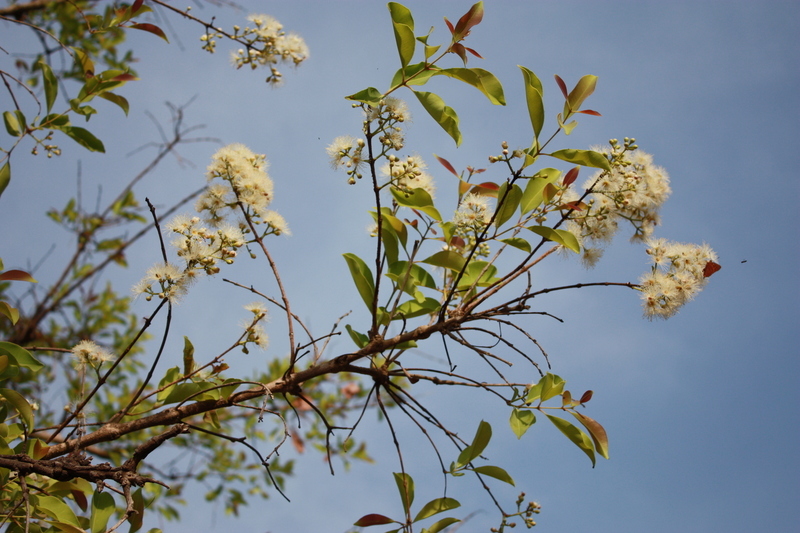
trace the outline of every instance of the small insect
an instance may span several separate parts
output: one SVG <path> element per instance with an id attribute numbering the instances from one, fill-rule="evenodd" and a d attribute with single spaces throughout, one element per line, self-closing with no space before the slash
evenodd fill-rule
<path id="1" fill-rule="evenodd" d="M 742 260 L 741 262 L 742 264 L 747 263 L 747 260 Z"/>
<path id="2" fill-rule="evenodd" d="M 714 274 L 722 268 L 718 263 L 712 261 L 708 261 L 705 266 L 703 270 L 703 277 L 707 278 Z"/>

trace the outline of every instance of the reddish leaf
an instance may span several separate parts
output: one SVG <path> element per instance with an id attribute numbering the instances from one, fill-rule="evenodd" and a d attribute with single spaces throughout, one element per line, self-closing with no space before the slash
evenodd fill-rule
<path id="1" fill-rule="evenodd" d="M 117 76 L 111 79 L 110 81 L 124 81 L 124 82 L 136 80 L 138 79 L 134 76 L 128 73 L 124 73 Z"/>
<path id="2" fill-rule="evenodd" d="M 581 397 L 579 401 L 580 405 L 586 403 L 591 400 L 591 399 L 593 395 L 593 391 L 591 390 L 587 390 Z"/>
<path id="3" fill-rule="evenodd" d="M 383 525 L 388 524 L 396 522 L 395 521 L 383 515 L 377 514 L 369 514 L 360 518 L 354 525 L 360 527 L 366 527 L 376 525 Z"/>
<path id="4" fill-rule="evenodd" d="M 479 184 L 478 187 L 489 189 L 497 191 L 500 188 L 498 184 L 491 182 L 486 182 Z"/>
<path id="5" fill-rule="evenodd" d="M 132 5 L 131 8 L 131 12 L 134 17 L 141 7 L 142 7 L 144 0 L 135 0 Z"/>
<path id="6" fill-rule="evenodd" d="M 719 264 L 712 261 L 708 261 L 705 266 L 703 270 L 703 277 L 707 278 L 714 274 L 722 268 Z"/>
<path id="7" fill-rule="evenodd" d="M 293 432 L 289 434 L 292 441 L 293 446 L 297 452 L 301 454 L 305 452 L 305 447 L 303 439 L 296 433 Z"/>
<path id="8" fill-rule="evenodd" d="M 449 245 L 452 246 L 456 247 L 463 250 L 464 246 L 465 248 L 466 243 L 463 238 L 456 236 L 455 236 L 451 238 Z"/>
<path id="9" fill-rule="evenodd" d="M 467 47 L 465 47 L 465 50 L 469 52 L 475 56 L 481 59 L 483 59 L 483 58 L 478 52 L 471 48 Z"/>
<path id="10" fill-rule="evenodd" d="M 456 33 L 462 38 L 467 36 L 470 32 L 471 28 L 480 23 L 482 20 L 484 12 L 481 1 L 472 6 L 468 12 L 461 17 L 456 26 Z"/>
<path id="11" fill-rule="evenodd" d="M 155 25 L 148 23 L 134 23 L 129 27 L 136 29 L 149 32 L 169 42 L 167 37 L 161 28 Z"/>
<path id="12" fill-rule="evenodd" d="M 456 43 L 452 45 L 450 50 L 459 56 L 466 65 L 467 59 L 465 48 L 462 44 Z"/>
<path id="13" fill-rule="evenodd" d="M 31 275 L 26 272 L 19 270 L 9 270 L 4 272 L 0 273 L 0 281 L 26 281 L 36 283 L 36 281 Z"/>
<path id="14" fill-rule="evenodd" d="M 448 170 L 457 177 L 459 177 L 459 175 L 451 164 L 445 159 L 435 154 L 434 155 L 439 162 Z"/>
<path id="15" fill-rule="evenodd" d="M 592 110 L 581 110 L 577 112 L 579 113 L 596 116 L 602 116 L 599 112 Z"/>
<path id="16" fill-rule="evenodd" d="M 82 491 L 78 490 L 70 490 L 76 504 L 84 511 L 86 511 L 88 507 L 88 503 L 87 499 L 85 495 Z"/>
<path id="17" fill-rule="evenodd" d="M 444 20 L 449 29 L 452 35 L 453 34 L 455 33 L 455 29 L 451 22 L 445 17 Z"/>
<path id="18" fill-rule="evenodd" d="M 557 75 L 555 75 L 555 79 L 564 96 L 565 99 L 569 98 L 568 97 L 568 93 L 566 85 L 564 81 Z"/>
<path id="19" fill-rule="evenodd" d="M 566 188 L 573 183 L 574 183 L 578 176 L 579 172 L 579 167 L 575 167 L 570 170 L 566 174 L 563 179 L 563 184 Z"/>

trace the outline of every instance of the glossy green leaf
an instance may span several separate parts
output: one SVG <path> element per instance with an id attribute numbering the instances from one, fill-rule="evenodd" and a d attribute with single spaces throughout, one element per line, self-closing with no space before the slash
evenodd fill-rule
<path id="1" fill-rule="evenodd" d="M 64 126 L 57 129 L 63 132 L 72 139 L 85 148 L 91 151 L 104 153 L 105 151 L 103 143 L 91 133 L 87 130 L 83 128 L 72 126 Z"/>
<path id="2" fill-rule="evenodd" d="M 605 430 L 602 425 L 589 417 L 582 414 L 576 411 L 569 411 L 589 432 L 594 444 L 596 452 L 606 459 L 609 459 L 608 448 L 608 438 Z"/>
<path id="3" fill-rule="evenodd" d="M 8 403 L 20 414 L 20 420 L 25 424 L 26 432 L 30 432 L 34 428 L 33 419 L 33 411 L 29 403 L 21 394 L 14 390 L 10 389 L 0 388 L 0 396 L 4 397 Z"/>
<path id="4" fill-rule="evenodd" d="M 144 515 L 145 503 L 141 488 L 137 488 L 132 494 L 133 503 L 135 512 L 127 519 L 130 526 L 128 533 L 134 533 L 142 528 Z"/>
<path id="5" fill-rule="evenodd" d="M 7 131 L 11 136 L 17 137 L 21 135 L 26 131 L 27 125 L 26 120 L 23 113 L 17 109 L 13 111 L 5 111 L 3 114 L 4 123 Z"/>
<path id="6" fill-rule="evenodd" d="M 558 375 L 548 373 L 540 379 L 541 389 L 540 397 L 542 402 L 546 401 L 554 397 L 562 394 L 566 381 Z"/>
<path id="7" fill-rule="evenodd" d="M 421 262 L 439 267 L 446 268 L 455 272 L 460 272 L 463 268 L 466 262 L 465 258 L 459 254 L 450 250 L 441 250 Z"/>
<path id="8" fill-rule="evenodd" d="M 474 468 L 473 471 L 479 474 L 491 477 L 499 480 L 509 484 L 515 487 L 515 483 L 512 477 L 503 469 L 499 467 L 487 465 Z"/>
<path id="9" fill-rule="evenodd" d="M 544 124 L 545 114 L 543 98 L 543 87 L 541 82 L 533 72 L 525 67 L 519 66 L 520 70 L 522 71 L 525 84 L 525 89 L 526 101 L 530 119 L 534 134 L 534 138 L 538 139 Z"/>
<path id="10" fill-rule="evenodd" d="M 414 500 L 414 482 L 410 475 L 403 473 L 393 473 L 395 481 L 399 491 L 403 505 L 404 511 L 407 515 L 409 512 Z"/>
<path id="11" fill-rule="evenodd" d="M 421 188 L 416 188 L 407 193 L 400 190 L 395 187 L 390 187 L 391 194 L 397 203 L 402 206 L 413 208 L 423 212 L 432 218 L 437 221 L 441 221 L 442 218 L 438 210 L 434 206 L 432 198 L 428 192 Z"/>
<path id="12" fill-rule="evenodd" d="M 0 197 L 10 182 L 10 163 L 8 160 L 0 169 Z"/>
<path id="13" fill-rule="evenodd" d="M 533 177 L 529 178 L 520 200 L 520 210 L 523 215 L 527 214 L 540 206 L 544 199 L 543 194 L 544 188 L 549 184 L 555 183 L 561 177 L 561 171 L 554 168 L 544 168 L 536 173 Z"/>
<path id="14" fill-rule="evenodd" d="M 525 432 L 537 421 L 535 415 L 531 410 L 523 409 L 513 409 L 510 419 L 510 427 L 519 440 Z"/>
<path id="15" fill-rule="evenodd" d="M 386 276 L 394 281 L 397 288 L 410 295 L 414 296 L 419 302 L 424 301 L 417 296 L 418 291 L 417 287 L 422 286 L 427 288 L 436 289 L 436 283 L 433 277 L 427 271 L 417 264 L 404 261 L 396 261 L 389 266 Z"/>
<path id="16" fill-rule="evenodd" d="M 509 245 L 524 251 L 529 254 L 532 250 L 531 246 L 529 242 L 522 238 L 516 237 L 511 238 L 503 239 L 499 241 Z"/>
<path id="17" fill-rule="evenodd" d="M 373 276 L 369 268 L 363 260 L 354 254 L 347 253 L 342 255 L 345 258 L 353 280 L 361 297 L 368 309 L 372 310 L 375 291 Z"/>
<path id="18" fill-rule="evenodd" d="M 433 75 L 442 75 L 457 79 L 474 87 L 481 91 L 489 100 L 493 105 L 506 105 L 503 88 L 499 80 L 491 73 L 483 69 L 477 68 L 449 68 L 436 71 Z"/>
<path id="19" fill-rule="evenodd" d="M 425 504 L 417 514 L 413 520 L 414 523 L 424 519 L 449 510 L 457 508 L 461 506 L 460 502 L 452 498 L 443 497 L 432 500 Z"/>
<path id="20" fill-rule="evenodd" d="M 500 189 L 497 194 L 497 207 L 494 220 L 494 225 L 499 228 L 507 221 L 512 218 L 518 207 L 523 196 L 523 192 L 521 188 L 515 184 L 511 185 L 507 182 L 501 184 Z"/>
<path id="21" fill-rule="evenodd" d="M 46 106 L 47 114 L 51 111 L 58 94 L 58 81 L 50 66 L 43 60 L 39 62 L 39 66 L 42 72 L 45 95 Z"/>
<path id="22" fill-rule="evenodd" d="M 580 253 L 580 245 L 575 235 L 568 231 L 567 230 L 553 229 L 546 226 L 530 226 L 525 228 L 543 237 L 548 240 L 555 242 L 562 245 L 576 253 Z"/>
<path id="23" fill-rule="evenodd" d="M 79 69 L 83 72 L 84 78 L 89 78 L 94 76 L 94 65 L 88 54 L 82 50 L 77 48 L 73 48 L 75 62 Z"/>
<path id="24" fill-rule="evenodd" d="M 159 391 L 156 397 L 158 401 L 162 401 L 167 398 L 176 385 L 174 383 L 181 379 L 183 375 L 179 367 L 175 366 L 167 370 L 164 377 L 160 381 L 158 385 L 158 389 L 164 389 Z M 171 383 L 173 383 L 172 385 L 166 386 Z"/>
<path id="25" fill-rule="evenodd" d="M 409 64 L 414 54 L 416 40 L 414 34 L 414 21 L 410 10 L 401 4 L 391 1 L 388 5 L 392 21 L 396 43 L 402 66 L 404 67 Z"/>
<path id="26" fill-rule="evenodd" d="M 5 341 L 0 341 L 0 354 L 9 355 L 14 361 L 16 365 L 27 368 L 34 372 L 38 371 L 45 366 L 35 358 L 25 349 L 15 344 Z"/>
<path id="27" fill-rule="evenodd" d="M 108 521 L 115 510 L 115 502 L 113 496 L 107 492 L 95 492 L 92 499 L 92 510 L 90 520 L 90 529 L 92 533 L 101 533 L 105 532 Z"/>
<path id="28" fill-rule="evenodd" d="M 445 104 L 441 97 L 431 92 L 415 91 L 414 94 L 428 113 L 453 139 L 458 147 L 462 141 L 462 136 L 459 127 L 459 120 L 455 110 Z"/>
<path id="29" fill-rule="evenodd" d="M 348 323 L 345 327 L 348 333 L 353 341 L 359 349 L 362 348 L 368 344 L 369 340 L 367 336 L 354 330 Z"/>
<path id="30" fill-rule="evenodd" d="M 610 163 L 607 158 L 601 153 L 590 150 L 568 149 L 562 149 L 548 155 L 561 160 L 589 167 L 598 168 L 611 171 Z"/>
<path id="31" fill-rule="evenodd" d="M 594 448 L 591 440 L 585 433 L 569 422 L 567 420 L 549 415 L 546 416 L 553 424 L 589 457 L 594 468 L 596 461 Z"/>
<path id="32" fill-rule="evenodd" d="M 484 287 L 492 285 L 500 279 L 496 277 L 497 267 L 484 261 L 477 261 L 473 260 L 467 266 L 462 277 L 459 281 L 457 289 L 465 289 L 474 286 Z"/>
<path id="33" fill-rule="evenodd" d="M 365 103 L 373 107 L 378 107 L 383 97 L 382 93 L 372 86 L 344 98 Z"/>

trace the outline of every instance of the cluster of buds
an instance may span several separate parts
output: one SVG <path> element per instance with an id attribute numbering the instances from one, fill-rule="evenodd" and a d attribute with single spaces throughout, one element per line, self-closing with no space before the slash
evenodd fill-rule
<path id="1" fill-rule="evenodd" d="M 304 40 L 299 36 L 293 33 L 285 33 L 282 24 L 269 15 L 249 15 L 248 20 L 254 25 L 243 28 L 234 25 L 234 39 L 244 44 L 246 48 L 240 48 L 232 54 L 232 61 L 237 69 L 247 65 L 252 69 L 264 66 L 270 68 L 270 75 L 266 78 L 267 83 L 276 84 L 280 83 L 282 75 L 275 66 L 280 63 L 290 63 L 297 66 L 308 58 L 309 50 Z"/>
<path id="2" fill-rule="evenodd" d="M 405 141 L 401 124 L 411 121 L 411 116 L 406 103 L 402 100 L 392 97 L 383 98 L 377 107 L 365 106 L 365 121 L 364 128 L 365 132 L 370 130 L 379 133 L 378 139 L 381 144 L 389 149 L 400 151 L 404 146 Z"/>
<path id="3" fill-rule="evenodd" d="M 509 144 L 504 140 L 501 144 L 502 150 L 501 154 L 496 156 L 489 156 L 489 162 L 492 163 L 502 162 L 506 162 L 510 161 L 515 158 L 519 158 L 523 157 L 524 153 L 523 151 L 518 149 L 513 151 L 509 151 Z"/>
<path id="4" fill-rule="evenodd" d="M 364 139 L 357 139 L 351 136 L 339 136 L 326 149 L 327 153 L 330 157 L 331 165 L 334 169 L 342 168 L 346 169 L 349 184 L 355 184 L 356 179 L 361 179 L 363 176 L 361 172 L 366 163 L 362 155 L 365 144 Z"/>
<path id="5" fill-rule="evenodd" d="M 416 189 L 424 189 L 433 199 L 436 191 L 434 181 L 431 175 L 426 172 L 427 164 L 418 156 L 409 156 L 403 160 L 394 155 L 389 155 L 387 164 L 381 169 L 383 174 L 387 176 L 392 186 L 405 194 L 410 194 Z"/>

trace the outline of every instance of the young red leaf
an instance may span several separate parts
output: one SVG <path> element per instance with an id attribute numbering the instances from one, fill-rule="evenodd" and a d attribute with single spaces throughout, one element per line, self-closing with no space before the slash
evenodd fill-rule
<path id="1" fill-rule="evenodd" d="M 466 51 L 481 59 L 483 59 L 481 55 L 476 51 L 473 49 L 468 47 L 464 47 Z"/>
<path id="2" fill-rule="evenodd" d="M 444 16 L 444 20 L 449 29 L 452 35 L 453 34 L 455 33 L 455 29 L 452 23 L 445 17 Z"/>
<path id="3" fill-rule="evenodd" d="M 565 99 L 568 98 L 568 93 L 566 85 L 564 81 L 557 75 L 555 75 L 555 79 Z"/>
<path id="4" fill-rule="evenodd" d="M 580 405 L 586 403 L 591 400 L 591 399 L 593 395 L 593 391 L 591 390 L 587 390 L 581 397 L 579 401 Z"/>
<path id="5" fill-rule="evenodd" d="M 483 6 L 483 2 L 478 2 L 472 6 L 468 12 L 461 17 L 456 26 L 456 33 L 458 37 L 462 38 L 467 36 L 470 32 L 471 28 L 480 23 L 482 20 L 484 12 Z"/>
<path id="6" fill-rule="evenodd" d="M 136 29 L 149 32 L 169 42 L 167 37 L 161 28 L 155 25 L 148 23 L 134 23 L 129 27 Z"/>
<path id="7" fill-rule="evenodd" d="M 707 278 L 714 274 L 722 268 L 719 264 L 712 261 L 708 261 L 705 266 L 703 270 L 703 277 Z"/>
<path id="8" fill-rule="evenodd" d="M 131 12 L 134 17 L 143 4 L 144 0 L 135 0 L 131 6 Z"/>
<path id="9" fill-rule="evenodd" d="M 599 112 L 592 110 L 581 110 L 577 112 L 579 113 L 596 116 L 602 116 Z"/>
<path id="10" fill-rule="evenodd" d="M 38 282 L 30 275 L 26 272 L 19 270 L 10 270 L 0 273 L 0 281 L 26 281 L 34 283 Z"/>
<path id="11" fill-rule="evenodd" d="M 555 209 L 560 210 L 569 210 L 580 211 L 584 210 L 587 206 L 584 202 L 575 201 L 573 202 L 568 202 L 560 205 Z"/>
<path id="12" fill-rule="evenodd" d="M 459 175 L 451 164 L 445 159 L 435 154 L 434 155 L 439 162 L 449 171 L 457 177 L 459 177 Z"/>
<path id="13" fill-rule="evenodd" d="M 462 44 L 456 43 L 452 45 L 450 50 L 461 58 L 466 66 L 467 58 L 465 48 Z"/>
<path id="14" fill-rule="evenodd" d="M 383 525 L 388 524 L 396 522 L 395 521 L 383 515 L 377 514 L 369 514 L 360 518 L 354 525 L 360 527 L 367 527 L 375 525 Z"/>
<path id="15" fill-rule="evenodd" d="M 579 167 L 575 167 L 570 170 L 566 174 L 563 179 L 563 184 L 566 188 L 573 183 L 574 183 L 578 176 L 579 172 Z"/>
<path id="16" fill-rule="evenodd" d="M 124 82 L 136 80 L 138 79 L 134 76 L 128 73 L 124 73 L 114 77 L 109 81 L 126 81 Z"/>

